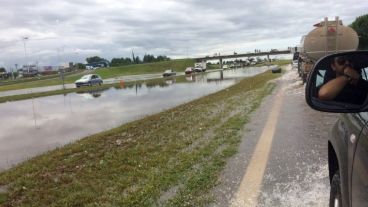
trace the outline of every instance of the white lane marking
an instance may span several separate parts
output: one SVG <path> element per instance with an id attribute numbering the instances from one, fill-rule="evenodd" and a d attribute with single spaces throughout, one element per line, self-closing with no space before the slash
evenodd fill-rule
<path id="1" fill-rule="evenodd" d="M 266 124 L 263 129 L 262 133 L 259 139 L 248 166 L 237 193 L 236 193 L 234 198 L 231 202 L 231 206 L 256 206 L 260 189 L 268 159 L 269 153 L 271 148 L 274 135 L 280 110 L 282 105 L 283 96 L 285 89 L 282 87 L 275 97 L 274 104 L 268 117 Z"/>

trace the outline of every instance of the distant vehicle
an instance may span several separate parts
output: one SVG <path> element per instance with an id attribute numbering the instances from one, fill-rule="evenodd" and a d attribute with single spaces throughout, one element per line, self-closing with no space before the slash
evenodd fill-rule
<path id="1" fill-rule="evenodd" d="M 204 69 L 200 67 L 195 67 L 194 70 L 194 72 L 205 72 L 206 69 Z"/>
<path id="2" fill-rule="evenodd" d="M 223 70 L 229 69 L 228 65 L 223 65 L 223 69 L 222 67 Z"/>
<path id="3" fill-rule="evenodd" d="M 199 63 L 195 63 L 194 66 L 196 68 L 200 68 L 204 69 L 204 72 L 207 66 L 206 62 L 201 62 Z"/>
<path id="4" fill-rule="evenodd" d="M 86 68 L 88 70 L 93 70 L 98 68 L 96 67 L 95 67 L 87 65 Z"/>
<path id="5" fill-rule="evenodd" d="M 39 75 L 39 73 L 38 69 L 36 65 L 24 65 L 23 68 L 18 70 L 19 74 L 23 77 L 34 77 Z"/>
<path id="6" fill-rule="evenodd" d="M 76 87 L 78 88 L 82 86 L 86 86 L 101 85 L 103 84 L 103 80 L 102 79 L 99 75 L 95 74 L 88 74 L 90 75 L 85 75 L 81 78 L 76 81 L 75 82 Z"/>
<path id="7" fill-rule="evenodd" d="M 169 70 L 165 70 L 163 74 L 163 77 L 175 76 L 176 74 L 176 72 L 172 69 L 167 69 Z"/>
<path id="8" fill-rule="evenodd" d="M 298 60 L 293 60 L 292 65 L 293 70 L 295 67 L 297 70 L 298 66 Z"/>
<path id="9" fill-rule="evenodd" d="M 272 68 L 272 73 L 281 73 L 281 68 L 279 67 L 276 67 Z"/>
<path id="10" fill-rule="evenodd" d="M 190 74 L 194 72 L 192 71 L 194 71 L 192 67 L 189 67 L 185 69 L 185 74 Z"/>

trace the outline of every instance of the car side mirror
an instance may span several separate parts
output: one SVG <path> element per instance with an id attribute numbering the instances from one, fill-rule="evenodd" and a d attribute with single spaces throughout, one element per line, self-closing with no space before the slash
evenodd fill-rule
<path id="1" fill-rule="evenodd" d="M 314 66 L 309 76 L 306 87 L 306 101 L 311 108 L 321 111 L 340 113 L 355 113 L 368 111 L 368 102 L 367 98 L 368 90 L 368 51 L 356 51 L 352 52 L 348 52 L 335 54 L 327 56 L 319 60 Z"/>

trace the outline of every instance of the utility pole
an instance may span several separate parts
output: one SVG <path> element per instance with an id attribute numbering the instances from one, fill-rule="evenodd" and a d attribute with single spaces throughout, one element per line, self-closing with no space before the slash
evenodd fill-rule
<path id="1" fill-rule="evenodd" d="M 132 51 L 132 60 L 135 65 L 136 60 L 135 62 L 135 58 L 133 50 Z"/>
<path id="2" fill-rule="evenodd" d="M 62 49 L 58 48 L 57 48 L 58 64 L 58 70 L 60 74 L 60 77 L 62 81 L 63 89 L 65 90 L 64 75 L 64 69 L 61 69 L 60 64 L 60 50 Z"/>
<path id="3" fill-rule="evenodd" d="M 15 69 L 17 73 L 18 71 L 17 69 L 18 65 L 18 64 L 15 64 Z M 13 81 L 15 79 L 14 74 L 12 69 L 12 75 Z"/>
<path id="4" fill-rule="evenodd" d="M 26 66 L 28 64 L 27 61 L 27 54 L 26 45 L 26 41 L 30 39 L 28 38 L 30 37 L 26 36 L 22 38 L 24 44 L 24 48 L 25 58 Z M 28 70 L 28 76 L 29 74 L 29 66 L 27 66 Z"/>

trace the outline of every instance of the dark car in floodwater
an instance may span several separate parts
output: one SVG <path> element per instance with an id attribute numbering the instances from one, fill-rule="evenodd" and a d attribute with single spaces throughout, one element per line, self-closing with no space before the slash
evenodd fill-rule
<path id="1" fill-rule="evenodd" d="M 328 152 L 328 164 L 330 184 L 330 207 L 359 207 L 368 206 L 368 98 L 368 51 L 358 51 L 352 52 L 340 53 L 324 57 L 318 61 L 312 70 L 306 86 L 306 101 L 312 108 L 320 111 L 336 113 L 341 113 L 331 132 L 330 136 L 326 140 Z"/>
<path id="2" fill-rule="evenodd" d="M 77 88 L 82 86 L 86 86 L 101 85 L 103 84 L 103 80 L 102 79 L 99 75 L 95 74 L 87 74 L 89 75 L 85 75 L 76 81 L 75 80 L 75 84 Z"/>
<path id="3" fill-rule="evenodd" d="M 281 67 L 277 67 L 279 66 L 275 67 L 271 69 L 272 71 L 272 73 L 281 73 L 282 69 L 281 71 Z"/>

